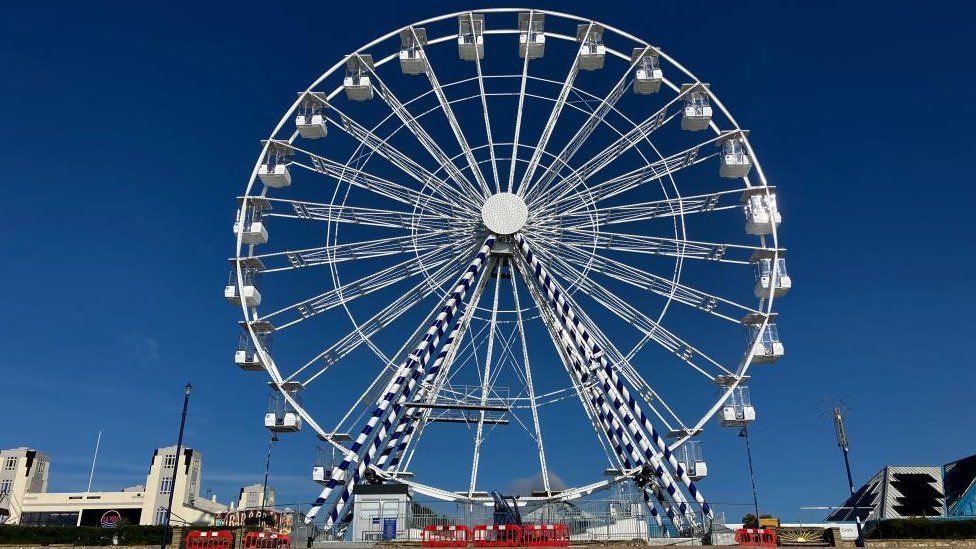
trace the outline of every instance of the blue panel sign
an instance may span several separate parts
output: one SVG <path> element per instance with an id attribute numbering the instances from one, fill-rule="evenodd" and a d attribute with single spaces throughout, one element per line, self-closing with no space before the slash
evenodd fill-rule
<path id="1" fill-rule="evenodd" d="M 383 539 L 387 541 L 392 540 L 396 538 L 397 531 L 396 518 L 383 518 Z"/>

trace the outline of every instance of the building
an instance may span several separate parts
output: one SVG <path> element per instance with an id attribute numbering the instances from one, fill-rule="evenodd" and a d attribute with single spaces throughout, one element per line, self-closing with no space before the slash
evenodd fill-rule
<path id="1" fill-rule="evenodd" d="M 110 511 L 116 512 L 115 517 L 127 523 L 147 525 L 162 524 L 171 492 L 174 498 L 171 525 L 212 525 L 216 514 L 226 510 L 226 506 L 199 496 L 202 473 L 202 457 L 201 452 L 185 447 L 178 457 L 174 446 L 154 450 L 145 484 L 116 491 L 58 493 L 47 492 L 49 462 L 46 455 L 27 448 L 0 451 L 0 463 L 4 464 L 0 476 L 0 507 L 7 510 L 5 524 L 99 526 Z"/>
<path id="2" fill-rule="evenodd" d="M 275 502 L 275 490 L 269 486 L 266 491 L 267 497 L 267 502 L 264 501 L 265 495 L 264 485 L 260 484 L 253 484 L 241 488 L 238 500 L 237 506 L 239 510 L 267 508 L 274 508 Z"/>
<path id="3" fill-rule="evenodd" d="M 976 454 L 942 466 L 887 466 L 882 469 L 827 517 L 826 521 L 859 521 L 864 522 L 896 518 L 929 517 L 976 517 Z"/>
<path id="4" fill-rule="evenodd" d="M 948 464 L 943 467 L 943 483 L 947 515 L 953 517 L 976 517 L 976 454 Z"/>
<path id="5" fill-rule="evenodd" d="M 9 523 L 17 523 L 22 512 L 23 498 L 28 494 L 37 494 L 47 492 L 49 460 L 47 455 L 25 447 L 4 450 L 0 450 L 0 524 Z"/>

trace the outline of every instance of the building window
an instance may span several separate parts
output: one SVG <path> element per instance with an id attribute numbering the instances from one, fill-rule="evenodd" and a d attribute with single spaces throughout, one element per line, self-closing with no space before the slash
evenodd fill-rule
<path id="1" fill-rule="evenodd" d="M 166 522 L 167 512 L 167 508 L 161 507 L 157 510 L 155 520 L 155 524 L 160 525 L 164 524 Z"/>
<path id="2" fill-rule="evenodd" d="M 167 494 L 171 492 L 172 486 L 172 482 L 173 482 L 172 478 L 165 478 L 161 480 L 160 487 L 160 494 Z"/>
<path id="3" fill-rule="evenodd" d="M 176 461 L 176 455 L 166 455 L 164 457 L 163 466 L 166 468 L 171 468 L 175 467 Z"/>
<path id="4" fill-rule="evenodd" d="M 0 496 L 6 495 L 12 491 L 12 479 L 5 479 L 0 482 Z"/>
<path id="5" fill-rule="evenodd" d="M 11 471 L 15 469 L 17 464 L 18 458 L 16 457 L 6 457 L 4 463 L 4 471 Z"/>
<path id="6" fill-rule="evenodd" d="M 23 512 L 20 519 L 20 524 L 30 526 L 76 526 L 79 516 L 78 512 Z"/>

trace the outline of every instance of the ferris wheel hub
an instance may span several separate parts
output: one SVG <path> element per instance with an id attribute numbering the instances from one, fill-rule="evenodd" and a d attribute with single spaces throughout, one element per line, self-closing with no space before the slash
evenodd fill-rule
<path id="1" fill-rule="evenodd" d="M 482 208 L 482 221 L 489 230 L 498 235 L 510 235 L 520 230 L 526 223 L 528 216 L 528 209 L 523 199 L 514 193 L 502 192 L 493 195 L 487 199 Z"/>

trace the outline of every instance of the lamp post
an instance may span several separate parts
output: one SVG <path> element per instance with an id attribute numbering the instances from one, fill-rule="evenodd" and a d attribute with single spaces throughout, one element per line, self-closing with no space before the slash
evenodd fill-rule
<path id="1" fill-rule="evenodd" d="M 751 447 L 748 436 L 748 427 L 744 425 L 739 434 L 739 437 L 744 438 L 746 446 L 748 459 L 754 505 L 756 520 L 759 521 L 759 511 L 757 494 L 755 482 L 753 463 L 751 453 Z"/>
<path id="2" fill-rule="evenodd" d="M 172 514 L 172 507 L 175 490 L 176 480 L 180 460 L 179 458 L 181 451 L 189 399 L 192 389 L 191 383 L 187 383 L 184 388 L 184 400 L 178 439 L 175 456 L 175 461 L 172 474 L 168 499 L 168 503 L 164 517 L 160 548 L 165 549 L 167 535 L 169 532 L 170 521 Z"/>
<path id="3" fill-rule="evenodd" d="M 849 459 L 849 446 L 844 419 L 845 411 L 841 405 L 835 405 L 832 412 L 838 446 L 842 450 L 845 464 L 849 490 L 851 497 L 853 513 L 855 518 L 859 542 L 862 534 L 861 529 L 861 520 L 858 514 L 858 502 L 854 499 L 855 491 Z"/>
<path id="4" fill-rule="evenodd" d="M 262 494 L 260 518 L 262 529 L 263 529 L 266 523 L 264 514 L 267 497 L 267 488 L 272 451 L 273 443 L 279 440 L 276 435 L 276 433 L 271 433 L 268 447 Z"/>

